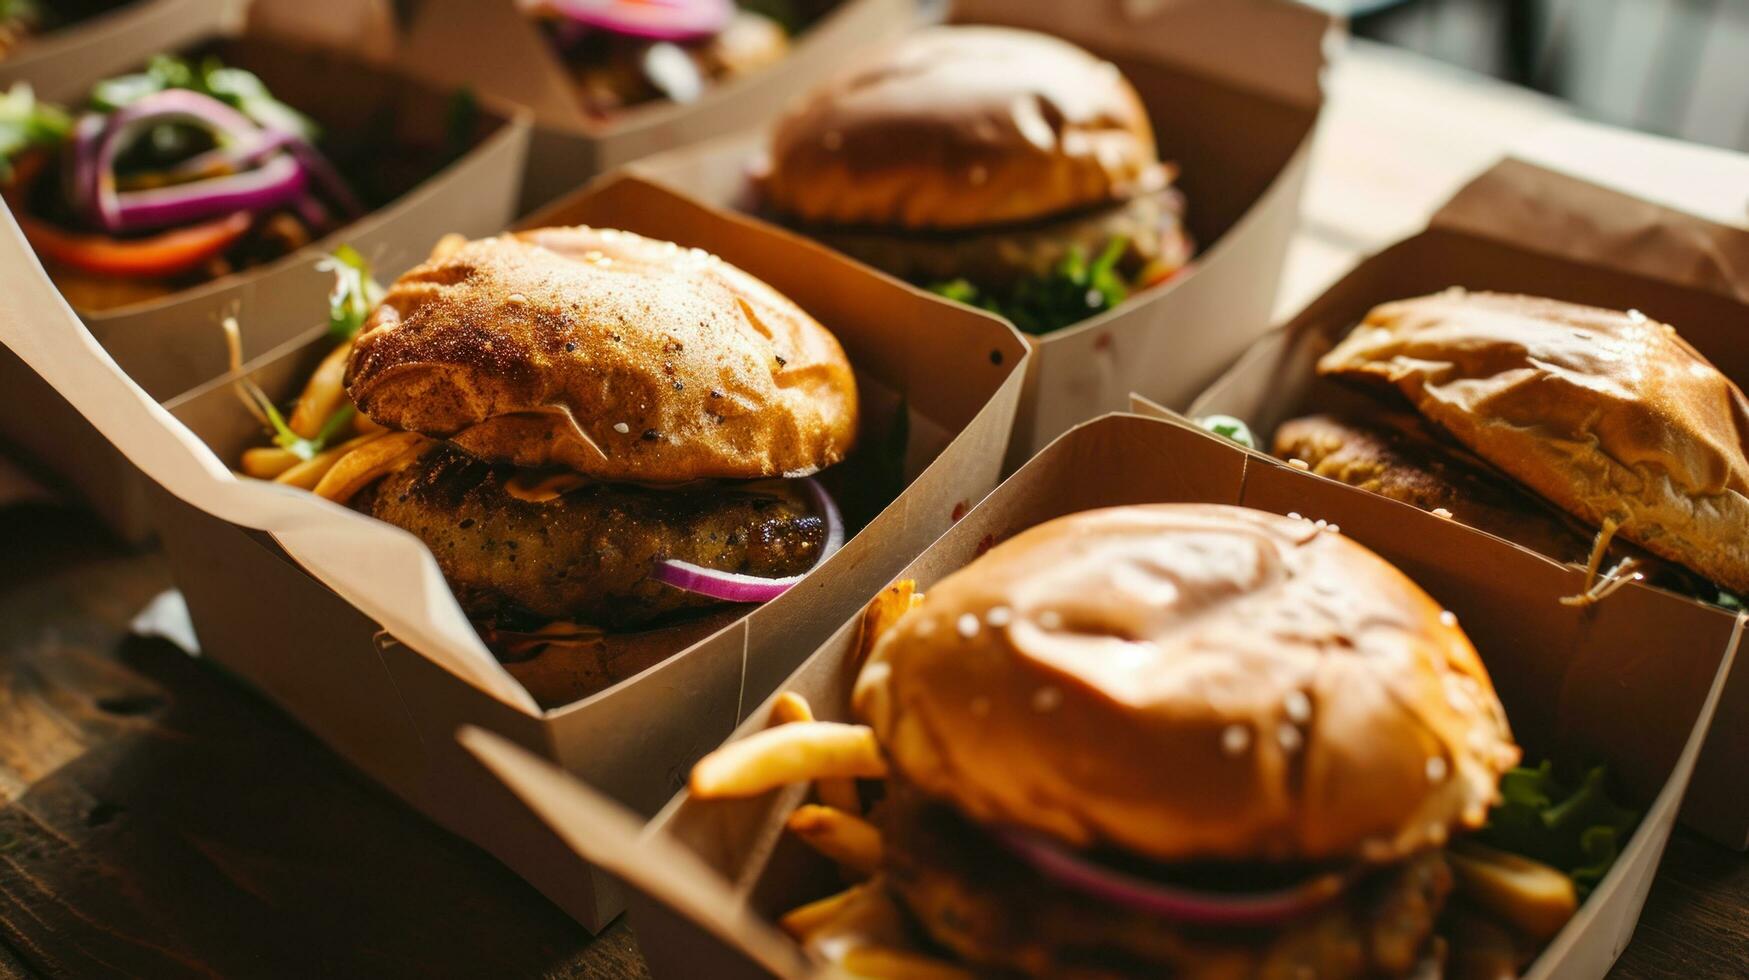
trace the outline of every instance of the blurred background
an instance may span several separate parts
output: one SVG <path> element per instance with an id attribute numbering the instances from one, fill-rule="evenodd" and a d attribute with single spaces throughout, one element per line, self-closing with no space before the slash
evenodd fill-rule
<path id="1" fill-rule="evenodd" d="M 1355 34 L 1537 90 L 1573 104 L 1581 114 L 1608 123 L 1737 150 L 1749 150 L 1749 0 L 1350 0 L 1323 0 L 1317 5 L 1349 12 Z"/>

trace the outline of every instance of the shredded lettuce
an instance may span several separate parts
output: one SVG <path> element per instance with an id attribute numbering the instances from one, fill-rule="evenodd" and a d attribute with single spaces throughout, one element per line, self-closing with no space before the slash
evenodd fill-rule
<path id="1" fill-rule="evenodd" d="M 329 296 L 329 332 L 336 341 L 344 341 L 355 337 L 372 310 L 382 298 L 384 290 L 372 277 L 368 261 L 351 245 L 342 245 L 316 265 L 318 270 L 334 273 L 335 285 Z"/>
<path id="2" fill-rule="evenodd" d="M 1502 802 L 1495 807 L 1478 839 L 1496 848 L 1526 856 L 1558 868 L 1572 878 L 1581 900 L 1602 881 L 1639 821 L 1640 813 L 1613 802 L 1607 791 L 1608 774 L 1605 766 L 1592 767 L 1575 778 L 1566 778 L 1547 760 L 1538 767 L 1515 767 L 1500 779 Z"/>
<path id="3" fill-rule="evenodd" d="M 71 118 L 59 107 L 37 100 L 30 85 L 20 81 L 8 91 L 0 93 L 0 183 L 11 179 L 11 160 L 28 148 L 57 145 L 65 138 L 71 126 Z"/>
<path id="4" fill-rule="evenodd" d="M 1122 303 L 1132 289 L 1116 266 L 1129 248 L 1128 238 L 1114 237 L 1097 257 L 1089 262 L 1082 250 L 1073 247 L 1048 275 L 1023 280 L 1004 291 L 991 291 L 963 278 L 929 285 L 931 291 L 957 302 L 985 309 L 1004 317 L 1028 334 L 1045 334 L 1079 322 Z"/>
<path id="5" fill-rule="evenodd" d="M 210 96 L 228 104 L 265 128 L 290 132 L 312 141 L 319 137 L 319 129 L 311 119 L 275 98 L 258 76 L 245 70 L 226 66 L 216 58 L 209 57 L 196 64 L 187 59 L 168 55 L 157 55 L 152 58 L 144 71 L 110 78 L 95 84 L 90 95 L 91 108 L 103 112 L 115 111 L 147 95 L 169 89 L 186 89 Z"/>

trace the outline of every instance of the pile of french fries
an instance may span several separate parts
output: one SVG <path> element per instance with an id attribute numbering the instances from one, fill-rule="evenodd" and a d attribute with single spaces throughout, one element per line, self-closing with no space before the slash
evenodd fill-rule
<path id="1" fill-rule="evenodd" d="M 866 725 L 816 720 L 806 698 L 786 690 L 773 701 L 768 728 L 715 750 L 695 764 L 690 780 L 690 793 L 701 799 L 745 798 L 794 784 L 811 783 L 816 802 L 805 803 L 790 813 L 786 829 L 839 867 L 850 888 L 794 909 L 779 920 L 780 927 L 825 961 L 856 977 L 967 980 L 974 973 L 913 950 L 904 918 L 881 878 L 883 846 L 881 831 L 866 819 L 858 779 L 886 779 L 889 769 L 873 729 Z M 857 642 L 856 667 L 864 663 L 881 635 L 924 598 L 907 579 L 884 590 L 865 611 Z"/>

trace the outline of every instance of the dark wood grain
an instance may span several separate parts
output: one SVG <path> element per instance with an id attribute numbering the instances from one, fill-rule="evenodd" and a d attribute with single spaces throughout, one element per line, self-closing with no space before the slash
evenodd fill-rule
<path id="1" fill-rule="evenodd" d="M 639 978 L 647 974 L 623 920 L 593 939 L 490 857 L 442 831 L 363 778 L 250 691 L 164 642 L 127 638 L 126 623 L 142 604 L 170 584 L 157 556 L 125 554 L 82 516 L 41 506 L 0 511 L 0 825 L 0 979 L 128 974 L 158 977 L 282 977 L 349 976 Z M 1611 975 L 1620 979 L 1749 977 L 1749 860 L 1679 831 L 1667 855 L 1634 942 Z"/>
<path id="2" fill-rule="evenodd" d="M 0 976 L 479 976 L 628 977 L 644 973 L 628 928 L 620 923 L 595 940 L 486 854 L 438 829 L 361 777 L 282 715 L 235 682 L 163 642 L 126 638 L 126 623 L 139 606 L 170 583 L 159 558 L 123 554 L 81 517 L 44 508 L 0 511 L 0 537 L 8 557 L 0 576 Z"/>

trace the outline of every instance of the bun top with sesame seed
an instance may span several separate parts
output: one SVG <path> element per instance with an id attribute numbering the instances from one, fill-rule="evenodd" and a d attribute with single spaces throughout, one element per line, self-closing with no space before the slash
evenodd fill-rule
<path id="1" fill-rule="evenodd" d="M 1157 861 L 1393 861 L 1444 842 L 1449 833 L 1482 824 L 1502 773 L 1520 757 L 1486 670 L 1453 617 L 1393 566 L 1338 532 L 1306 521 L 1226 505 L 1148 505 L 1080 512 L 1027 530 L 942 581 L 880 640 L 856 685 L 855 709 L 876 731 L 898 776 L 981 824 L 1027 828 L 1078 848 L 1110 847 Z"/>
<path id="2" fill-rule="evenodd" d="M 394 282 L 357 339 L 345 377 L 349 393 L 365 416 L 386 426 L 445 438 L 479 458 L 521 466 L 566 468 L 599 479 L 660 483 L 807 475 L 844 459 L 857 431 L 858 399 L 852 368 L 829 330 L 766 283 L 709 253 L 620 231 L 572 227 L 540 229 L 447 247 Z"/>
<path id="3" fill-rule="evenodd" d="M 761 187 L 772 207 L 804 222 L 939 231 L 1023 222 L 1126 200 L 1164 187 L 1171 173 L 1159 160 L 1153 128 L 1139 95 L 1114 65 L 1066 41 L 1029 31 L 989 26 L 945 26 L 916 31 L 876 57 L 812 92 L 775 126 L 770 145 L 770 170 Z"/>

